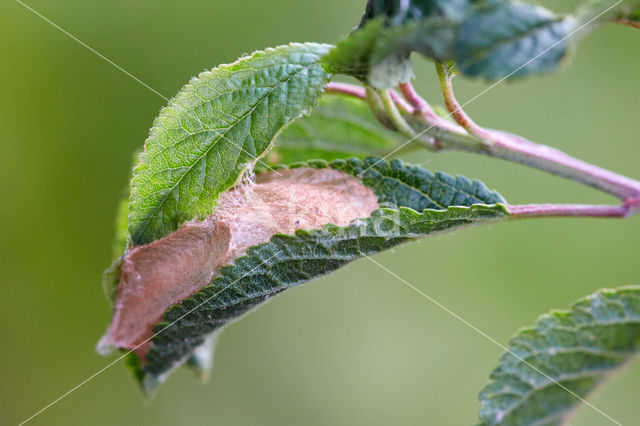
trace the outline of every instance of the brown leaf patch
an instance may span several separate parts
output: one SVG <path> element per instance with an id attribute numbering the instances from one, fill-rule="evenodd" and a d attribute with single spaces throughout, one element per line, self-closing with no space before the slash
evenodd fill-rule
<path id="1" fill-rule="evenodd" d="M 221 195 L 218 206 L 214 213 L 203 221 L 191 221 L 165 237 L 146 245 L 134 247 L 124 257 L 113 321 L 99 344 L 99 350 L 104 351 L 109 348 L 134 349 L 151 336 L 153 327 L 167 308 L 196 292 L 211 281 L 221 267 L 232 263 L 250 247 L 267 241 L 276 233 L 292 234 L 298 229 L 311 230 L 329 223 L 344 227 L 353 220 L 367 216 L 378 207 L 377 200 L 372 191 L 355 178 L 342 172 L 331 169 L 297 168 L 259 174 L 254 182 L 245 182 Z M 150 346 L 148 342 L 135 350 L 142 359 Z"/>

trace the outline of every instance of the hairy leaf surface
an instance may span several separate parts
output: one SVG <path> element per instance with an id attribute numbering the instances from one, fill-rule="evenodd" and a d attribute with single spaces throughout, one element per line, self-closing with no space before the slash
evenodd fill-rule
<path id="1" fill-rule="evenodd" d="M 360 26 L 372 19 L 383 17 L 388 24 L 393 25 L 400 25 L 409 21 L 419 20 L 428 17 L 434 17 L 445 19 L 457 20 L 462 19 L 470 6 L 471 0 L 368 0 L 365 12 L 362 18 Z"/>
<path id="2" fill-rule="evenodd" d="M 584 399 L 617 370 L 639 355 L 640 349 L 640 285 L 612 290 L 602 290 L 575 303 L 569 310 L 552 312 L 540 317 L 532 327 L 522 329 L 509 343 L 510 352 L 503 355 L 499 365 L 491 375 L 491 381 L 480 393 L 481 410 L 480 417 L 481 425 L 554 425 L 563 424 L 580 404 L 580 400 L 522 361 L 526 361 Z"/>
<path id="3" fill-rule="evenodd" d="M 490 0 L 471 2 L 461 0 L 447 2 L 435 0 L 418 1 L 372 0 L 368 4 L 360 26 L 332 50 L 323 61 L 327 71 L 352 75 L 378 88 L 392 87 L 399 83 L 408 81 L 412 76 L 410 56 L 412 52 L 418 52 L 435 61 L 455 61 L 461 73 L 468 76 L 491 79 L 524 77 L 531 74 L 548 72 L 556 68 L 566 57 L 573 32 L 589 18 L 596 18 L 606 7 L 582 8 L 578 18 L 571 16 L 557 16 L 543 7 L 515 1 Z M 611 12 L 595 20 L 599 22 L 611 18 Z M 580 33 L 587 31 L 592 26 L 587 25 Z"/>
<path id="4" fill-rule="evenodd" d="M 421 53 L 428 57 L 440 60 L 448 59 L 452 54 L 457 25 L 465 15 L 471 3 L 467 0 L 369 0 L 359 27 L 335 47 L 324 60 L 325 67 L 332 73 L 341 73 L 354 76 L 377 88 L 387 88 L 410 80 L 413 74 L 410 56 L 413 51 Z"/>
<path id="5" fill-rule="evenodd" d="M 349 75 L 366 82 L 371 68 L 371 56 L 375 49 L 378 40 L 385 29 L 383 19 L 377 19 L 367 23 L 365 27 L 354 31 L 347 37 L 339 42 L 322 60 L 323 65 L 328 72 L 335 74 L 342 74 Z"/>
<path id="6" fill-rule="evenodd" d="M 312 158 L 330 161 L 336 159 L 347 158 L 355 156 L 364 157 L 372 155 L 385 155 L 406 140 L 401 135 L 382 126 L 373 115 L 366 103 L 348 96 L 334 95 L 322 97 L 310 116 L 301 118 L 292 123 L 278 138 L 274 149 L 267 158 L 272 163 L 280 163 L 287 164 L 306 160 Z"/>
<path id="7" fill-rule="evenodd" d="M 572 17 L 557 17 L 547 10 L 539 6 L 513 2 L 505 5 L 501 4 L 476 11 L 461 25 L 455 44 L 455 58 L 459 70 L 468 76 L 495 79 L 503 77 L 521 77 L 531 74 L 551 71 L 558 66 L 567 53 L 567 38 L 576 26 L 576 19 Z"/>
<path id="8" fill-rule="evenodd" d="M 220 274 L 206 287 L 168 310 L 155 328 L 156 333 L 164 330 L 153 338 L 153 344 L 139 373 L 144 389 L 152 389 L 174 368 L 190 357 L 195 348 L 201 346 L 209 334 L 218 330 L 256 307 L 271 297 L 291 287 L 314 279 L 337 269 L 349 262 L 366 255 L 371 255 L 401 243 L 436 233 L 501 219 L 507 216 L 501 195 L 487 189 L 481 182 L 439 173 L 434 174 L 423 168 L 408 165 L 396 160 L 389 162 L 372 159 L 363 160 L 351 159 L 328 163 L 321 161 L 296 165 L 302 167 L 333 168 L 354 176 L 362 175 L 362 183 L 372 189 L 378 198 L 380 209 L 374 211 L 371 217 L 358 220 L 346 227 L 327 225 L 320 229 L 298 232 L 294 235 L 274 235 L 269 242 L 252 247 L 232 265 L 223 268 Z"/>
<path id="9" fill-rule="evenodd" d="M 185 221 L 210 214 L 219 194 L 235 184 L 245 169 L 266 153 L 275 137 L 289 122 L 309 112 L 326 85 L 328 78 L 318 61 L 328 50 L 328 45 L 307 43 L 289 45 L 257 52 L 228 65 L 222 65 L 191 80 L 158 116 L 154 123 L 132 178 L 129 208 L 129 232 L 135 244 L 148 243 L 173 231 Z"/>
<path id="10" fill-rule="evenodd" d="M 410 55 L 414 50 L 428 57 L 443 60 L 452 56 L 457 24 L 444 20 L 430 18 L 409 21 L 401 25 L 389 27 L 385 26 L 382 17 L 367 22 L 362 28 L 356 30 L 348 37 L 338 43 L 322 61 L 328 72 L 351 75 L 377 88 L 393 87 L 399 83 L 409 81 L 413 74 Z"/>

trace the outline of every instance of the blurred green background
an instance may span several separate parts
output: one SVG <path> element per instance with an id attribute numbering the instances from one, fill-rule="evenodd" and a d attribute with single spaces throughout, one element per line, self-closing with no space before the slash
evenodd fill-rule
<path id="1" fill-rule="evenodd" d="M 110 261 L 114 214 L 128 177 L 132 152 L 141 146 L 163 100 L 14 1 L 0 4 L 0 193 L 0 424 L 17 424 L 110 362 L 93 350 L 111 314 L 100 287 L 101 273 Z M 35 425 L 367 425 L 470 424 L 478 413 L 477 395 L 503 351 L 374 265 L 361 260 L 320 281 L 287 292 L 225 331 L 220 339 L 212 379 L 203 386 L 185 369 L 174 374 L 149 405 L 144 402 L 122 361 L 111 367 L 28 423 Z M 554 219 L 492 225 L 429 239 L 376 256 L 376 260 L 501 342 L 551 308 L 566 308 L 571 302 L 600 288 L 640 283 L 640 216 L 628 220 Z M 358 21 L 365 1 L 236 0 L 232 1 L 57 1 L 31 0 L 28 4 L 166 96 L 172 96 L 193 74 L 257 49 L 293 41 L 335 42 Z M 557 74 L 497 86 L 468 106 L 468 112 L 482 125 L 507 129 L 635 178 L 640 178 L 638 115 L 640 60 L 640 32 L 612 25 L 586 37 L 570 67 Z M 429 168 L 479 178 L 500 191 L 512 202 L 615 202 L 610 198 L 562 179 L 497 160 L 459 153 L 433 154 L 423 152 L 407 158 Z M 638 424 L 639 363 L 594 398 L 594 404 L 624 424 Z M 433 102 L 441 102 L 433 72 L 427 61 L 416 60 L 417 87 Z M 459 97 L 463 102 L 486 88 L 487 83 L 456 80 Z M 578 425 L 608 424 L 605 418 L 585 407 L 574 423 Z M 545 2 L 557 10 L 569 9 L 571 2 Z"/>

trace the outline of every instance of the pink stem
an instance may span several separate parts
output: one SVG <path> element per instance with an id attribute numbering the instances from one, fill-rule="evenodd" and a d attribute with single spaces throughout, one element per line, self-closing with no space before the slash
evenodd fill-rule
<path id="1" fill-rule="evenodd" d="M 507 211 L 513 216 L 520 218 L 543 217 L 598 217 L 621 218 L 626 217 L 630 215 L 630 207 L 626 205 L 619 206 L 603 205 L 558 204 L 526 204 L 524 205 L 506 205 Z"/>
<path id="2" fill-rule="evenodd" d="M 398 87 L 399 87 L 400 91 L 404 97 L 415 109 L 415 113 L 417 113 L 431 117 L 437 117 L 437 116 L 426 100 L 423 99 L 415 90 L 410 82 L 405 83 L 400 83 Z"/>
<path id="3" fill-rule="evenodd" d="M 331 94 L 343 94 L 355 97 L 366 101 L 366 88 L 358 86 L 345 83 L 335 82 L 331 82 L 327 84 L 326 93 Z"/>
<path id="4" fill-rule="evenodd" d="M 490 146 L 493 138 L 491 133 L 475 123 L 464 111 L 454 95 L 452 84 L 452 77 L 446 69 L 444 65 L 437 63 L 436 67 L 440 81 L 441 88 L 447 109 L 448 109 L 455 121 L 472 135 L 477 137 Z"/>
<path id="5" fill-rule="evenodd" d="M 452 122 L 444 119 L 436 114 L 427 101 L 420 96 L 415 90 L 411 83 L 408 82 L 399 84 L 400 91 L 404 97 L 414 108 L 414 114 L 421 116 L 425 123 L 431 126 L 436 126 L 452 132 L 464 133 L 464 130 Z"/>
<path id="6" fill-rule="evenodd" d="M 396 105 L 407 113 L 412 114 L 414 113 L 414 108 L 410 105 L 402 98 L 400 96 L 395 90 L 391 89 L 389 89 L 389 91 L 391 98 Z"/>
<path id="7" fill-rule="evenodd" d="M 427 102 L 418 95 L 410 84 L 400 85 L 400 89 L 411 106 L 399 101 L 396 92 L 390 91 L 394 103 L 406 111 L 414 110 L 414 114 L 420 111 L 425 122 L 437 134 L 436 138 L 443 143 L 448 143 L 450 149 L 457 149 L 479 153 L 519 163 L 546 171 L 590 186 L 616 196 L 624 201 L 629 214 L 640 213 L 640 182 L 574 158 L 563 152 L 551 147 L 534 143 L 516 135 L 500 131 L 484 129 L 472 121 L 464 112 L 455 97 L 449 79 L 444 83 L 445 95 L 449 109 L 457 115 L 456 120 L 480 141 L 464 133 L 463 129 L 457 125 L 436 115 L 423 112 L 432 111 Z M 329 83 L 326 93 L 340 93 L 367 100 L 365 88 L 343 83 Z"/>
<path id="8" fill-rule="evenodd" d="M 504 132 L 492 131 L 493 139 L 495 144 L 488 149 L 490 155 L 535 167 L 563 177 L 569 178 L 601 190 L 616 196 L 624 200 L 628 198 L 632 199 L 640 195 L 640 182 L 577 159 L 559 150 L 548 146 L 536 144 L 516 135 Z"/>
<path id="9" fill-rule="evenodd" d="M 484 149 L 481 153 L 531 166 L 593 187 L 609 193 L 623 199 L 640 195 L 640 182 L 574 158 L 563 152 L 550 147 L 533 143 L 519 136 L 504 132 L 492 131 L 482 128 L 474 122 L 465 113 L 455 97 L 451 82 L 451 77 L 441 63 L 436 65 L 440 79 L 442 91 L 447 107 L 458 123 L 483 143 Z"/>
<path id="10" fill-rule="evenodd" d="M 336 82 L 329 82 L 326 88 L 326 94 L 342 94 L 352 96 L 363 100 L 367 100 L 366 92 L 366 88 L 346 83 Z M 397 106 L 408 113 L 413 113 L 413 108 L 403 99 L 395 91 L 391 90 L 390 92 L 392 99 Z"/>

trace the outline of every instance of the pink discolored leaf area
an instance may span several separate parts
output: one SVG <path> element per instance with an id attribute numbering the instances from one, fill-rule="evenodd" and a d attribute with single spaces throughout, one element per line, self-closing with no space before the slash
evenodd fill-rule
<path id="1" fill-rule="evenodd" d="M 276 233 L 292 234 L 298 229 L 308 230 L 322 227 L 326 224 L 345 226 L 355 219 L 369 216 L 378 206 L 377 198 L 371 190 L 354 177 L 333 169 L 295 168 L 261 173 L 254 180 L 249 179 L 222 195 L 214 213 L 202 221 L 192 220 L 165 237 L 145 245 L 134 247 L 126 253 L 122 264 L 113 319 L 105 335 L 98 344 L 98 351 L 105 353 L 115 348 L 134 350 L 142 360 L 150 347 L 153 327 L 169 307 L 196 292 L 211 281 L 223 266 L 231 264 L 250 247 L 267 241 Z"/>

